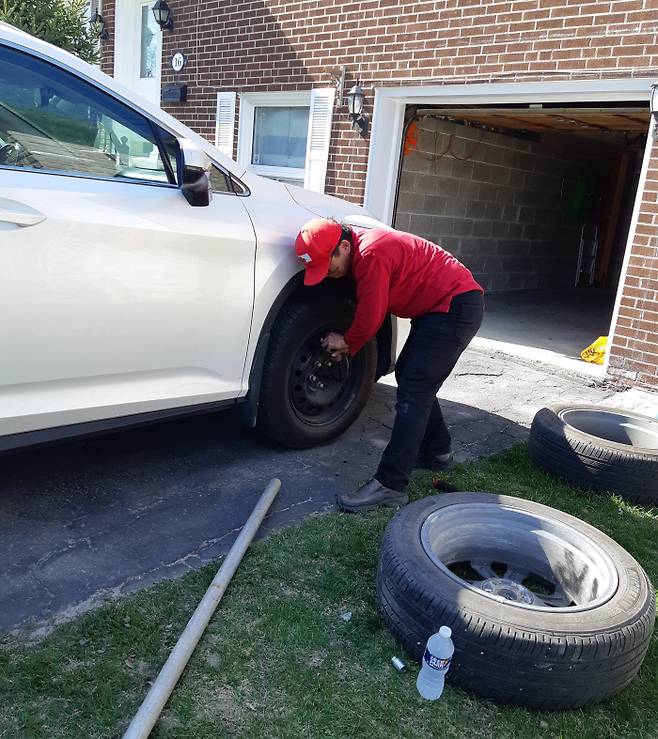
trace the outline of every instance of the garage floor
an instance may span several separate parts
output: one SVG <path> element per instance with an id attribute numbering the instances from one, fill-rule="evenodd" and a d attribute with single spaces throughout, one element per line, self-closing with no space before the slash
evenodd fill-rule
<path id="1" fill-rule="evenodd" d="M 534 291 L 516 291 L 491 293 L 486 296 L 486 314 L 476 342 L 481 347 L 498 349 L 513 355 L 542 359 L 549 363 L 576 369 L 589 374 L 602 370 L 595 365 L 589 365 L 580 358 L 580 352 L 597 338 L 608 335 L 615 297 L 613 292 L 590 288 L 585 289 Z"/>

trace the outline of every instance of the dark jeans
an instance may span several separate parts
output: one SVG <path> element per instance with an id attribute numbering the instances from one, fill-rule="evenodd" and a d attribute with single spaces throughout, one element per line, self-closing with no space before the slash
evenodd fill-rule
<path id="1" fill-rule="evenodd" d="M 460 356 L 480 327 L 484 310 L 483 295 L 478 291 L 472 291 L 453 297 L 449 313 L 428 313 L 412 320 L 410 334 L 397 361 L 395 373 L 398 384 L 395 419 L 390 441 L 383 454 L 375 478 L 385 486 L 398 491 L 405 489 L 417 458 L 429 457 L 450 451 L 451 438 L 443 418 L 437 396 L 438 391 L 453 369 Z"/>

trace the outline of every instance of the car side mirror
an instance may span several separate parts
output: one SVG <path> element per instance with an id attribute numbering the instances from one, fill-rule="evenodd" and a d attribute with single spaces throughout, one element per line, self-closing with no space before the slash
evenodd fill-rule
<path id="1" fill-rule="evenodd" d="M 178 173 L 179 185 L 183 194 L 190 205 L 197 207 L 208 206 L 212 197 L 212 193 L 209 175 L 211 164 L 210 158 L 189 139 L 179 139 L 179 153 Z"/>

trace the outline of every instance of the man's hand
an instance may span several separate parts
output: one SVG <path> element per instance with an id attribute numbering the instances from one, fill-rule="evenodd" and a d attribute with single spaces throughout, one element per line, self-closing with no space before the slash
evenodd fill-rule
<path id="1" fill-rule="evenodd" d="M 322 347 L 329 353 L 334 360 L 340 361 L 342 358 L 350 353 L 350 349 L 344 339 L 343 335 L 333 332 L 331 332 L 321 340 Z"/>

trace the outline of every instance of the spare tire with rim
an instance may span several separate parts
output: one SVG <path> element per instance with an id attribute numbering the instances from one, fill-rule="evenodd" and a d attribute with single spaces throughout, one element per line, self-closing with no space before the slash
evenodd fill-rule
<path id="1" fill-rule="evenodd" d="M 655 594 L 646 574 L 637 562 L 611 538 L 581 520 L 541 504 L 517 498 L 484 493 L 451 493 L 418 500 L 399 511 L 388 525 L 380 549 L 377 576 L 377 596 L 382 619 L 409 654 L 420 662 L 428 637 L 444 624 L 452 628 L 455 650 L 447 681 L 496 701 L 544 709 L 567 709 L 601 701 L 624 689 L 638 673 L 649 646 L 655 618 Z"/>
<path id="2" fill-rule="evenodd" d="M 577 405 L 560 405 L 541 409 L 534 417 L 529 436 L 529 453 L 534 462 L 542 469 L 578 486 L 602 492 L 614 492 L 638 503 L 649 504 L 658 503 L 658 421 L 636 413 L 599 406 Z"/>

